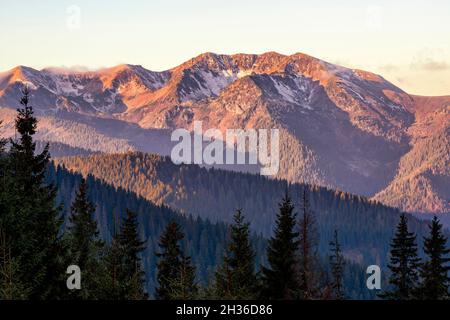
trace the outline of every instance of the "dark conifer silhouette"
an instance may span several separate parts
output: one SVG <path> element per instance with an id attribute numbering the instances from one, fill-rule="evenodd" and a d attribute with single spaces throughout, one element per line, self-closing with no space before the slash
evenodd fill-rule
<path id="1" fill-rule="evenodd" d="M 380 296 L 386 299 L 401 300 L 405 300 L 414 299 L 418 281 L 418 268 L 420 263 L 420 259 L 417 252 L 416 235 L 408 231 L 407 216 L 403 213 L 400 217 L 400 221 L 397 227 L 397 230 L 391 243 L 390 258 L 390 262 L 388 266 L 391 272 L 389 279 L 389 284 L 392 287 Z"/>
<path id="2" fill-rule="evenodd" d="M 294 212 L 294 207 L 290 198 L 287 192 L 279 205 L 279 211 L 277 215 L 276 226 L 274 236 L 269 240 L 267 252 L 268 267 L 262 267 L 263 293 L 263 297 L 267 299 L 293 299 L 295 296 L 295 292 L 298 288 L 298 279 L 295 272 L 296 271 L 298 240 L 298 232 L 295 231 L 296 223 L 296 215 Z"/>
<path id="3" fill-rule="evenodd" d="M 0 300 L 18 300 L 27 299 L 29 292 L 29 288 L 21 282 L 20 277 L 20 267 L 17 258 L 13 257 L 11 251 L 11 247 L 8 240 L 9 239 L 0 227 Z"/>
<path id="4" fill-rule="evenodd" d="M 301 299 L 316 299 L 320 297 L 320 274 L 321 270 L 320 261 L 318 254 L 318 245 L 319 237 L 315 220 L 314 214 L 311 208 L 309 200 L 309 193 L 306 186 L 304 187 L 302 195 L 302 200 L 299 224 L 298 270 L 299 284 L 298 297 Z"/>
<path id="5" fill-rule="evenodd" d="M 146 248 L 145 242 L 140 239 L 138 228 L 137 216 L 135 212 L 128 210 L 126 212 L 126 216 L 123 222 L 119 239 L 121 249 L 123 253 L 122 270 L 123 275 L 126 286 L 127 298 L 133 300 L 139 300 L 147 297 L 145 290 L 145 274 L 142 269 L 141 254 Z"/>
<path id="6" fill-rule="evenodd" d="M 173 280 L 171 287 L 170 299 L 175 300 L 192 300 L 198 298 L 199 289 L 196 280 L 196 270 L 191 261 L 190 257 L 182 256 L 181 259 L 179 274 L 178 278 Z"/>
<path id="7" fill-rule="evenodd" d="M 117 226 L 115 226 L 112 242 L 108 249 L 103 261 L 103 267 L 107 275 L 102 279 L 101 288 L 101 298 L 115 300 L 140 300 L 148 298 L 145 288 L 145 274 L 142 268 L 141 256 L 142 252 L 146 248 L 145 242 L 140 240 L 137 217 L 134 211 L 126 210 L 126 217 L 124 218 L 120 227 L 120 232 L 117 232 Z"/>
<path id="8" fill-rule="evenodd" d="M 82 273 L 82 285 L 81 290 L 75 290 L 71 293 L 73 297 L 88 299 L 96 298 L 98 296 L 97 291 L 100 287 L 100 273 L 102 272 L 100 264 L 101 252 L 104 243 L 99 239 L 99 233 L 94 216 L 95 210 L 95 205 L 89 201 L 87 194 L 87 187 L 86 180 L 82 179 L 74 200 L 71 206 L 71 214 L 69 218 L 69 225 L 67 229 L 67 241 L 69 249 L 69 262 L 78 266 Z"/>
<path id="9" fill-rule="evenodd" d="M 344 286 L 343 282 L 344 278 L 343 279 L 345 261 L 342 252 L 340 244 L 338 238 L 338 232 L 339 231 L 335 230 L 333 239 L 330 243 L 330 252 L 331 250 L 330 258 L 330 262 L 332 281 L 331 280 L 332 298 L 337 300 L 341 300 L 345 298 L 344 291 Z"/>
<path id="10" fill-rule="evenodd" d="M 184 237 L 180 227 L 176 222 L 171 222 L 166 228 L 161 236 L 159 244 L 160 250 L 161 251 L 156 254 L 159 259 L 157 266 L 157 277 L 158 285 L 156 289 L 156 298 L 160 300 L 170 300 L 175 290 L 174 285 L 178 284 L 180 277 L 180 273 L 182 269 L 182 254 L 179 243 Z"/>
<path id="11" fill-rule="evenodd" d="M 237 210 L 234 216 L 234 222 L 231 226 L 231 236 L 227 248 L 223 262 L 216 273 L 216 294 L 218 298 L 233 299 L 256 299 L 258 286 L 254 263 L 254 254 L 249 237 L 249 224 L 245 222 L 244 216 L 240 210 Z"/>
<path id="12" fill-rule="evenodd" d="M 15 257 L 20 268 L 19 277 L 21 282 L 30 287 L 29 298 L 40 299 L 62 294 L 65 284 L 62 280 L 65 272 L 65 267 L 62 263 L 61 258 L 64 254 L 59 235 L 61 223 L 60 216 L 55 204 L 56 189 L 51 185 L 46 185 L 44 180 L 47 166 L 50 158 L 47 145 L 40 154 L 35 154 L 36 145 L 33 139 L 37 126 L 37 120 L 29 103 L 30 93 L 25 86 L 20 102 L 22 106 L 19 110 L 15 122 L 17 132 L 20 136 L 18 140 L 10 140 L 11 147 L 9 151 L 7 164 L 4 168 L 5 179 L 3 179 L 5 193 L 2 197 L 2 202 L 5 207 L 0 217 L 4 232 L 10 236 L 11 254 Z"/>
<path id="13" fill-rule="evenodd" d="M 431 300 L 441 300 L 449 298 L 449 293 L 448 291 L 450 283 L 449 272 L 450 270 L 449 259 L 450 248 L 447 247 L 447 238 L 443 233 L 442 226 L 437 217 L 434 217 L 430 224 L 430 233 L 428 237 L 424 238 L 424 252 L 427 257 L 425 261 L 421 266 L 420 271 L 420 276 L 422 280 L 419 290 L 418 296 L 420 299 Z"/>

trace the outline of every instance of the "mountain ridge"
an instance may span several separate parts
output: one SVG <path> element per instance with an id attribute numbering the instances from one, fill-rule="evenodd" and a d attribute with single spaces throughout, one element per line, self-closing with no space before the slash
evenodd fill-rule
<path id="1" fill-rule="evenodd" d="M 17 108 L 22 82 L 29 83 L 32 90 L 32 103 L 44 116 L 59 118 L 62 113 L 87 115 L 94 118 L 109 119 L 135 124 L 144 130 L 185 128 L 192 131 L 193 121 L 202 120 L 204 129 L 217 128 L 222 131 L 228 128 L 275 128 L 280 130 L 280 172 L 277 178 L 322 185 L 368 196 L 408 211 L 437 213 L 450 212 L 450 200 L 445 190 L 450 189 L 449 154 L 445 144 L 448 140 L 450 123 L 450 96 L 428 97 L 410 95 L 378 75 L 366 71 L 338 66 L 302 53 L 283 55 L 272 51 L 259 55 L 251 54 L 222 55 L 213 53 L 204 53 L 166 71 L 154 72 L 137 65 L 120 65 L 115 67 L 86 72 L 57 71 L 47 68 L 40 71 L 22 66 L 14 72 L 0 72 L 0 107 Z M 421 168 L 409 176 L 404 172 L 415 163 Z M 437 155 L 442 160 L 435 164 L 425 159 L 435 159 Z M 127 135 L 127 143 L 132 144 L 134 138 Z M 135 150 L 145 151 L 142 142 Z M 427 145 L 434 145 L 436 151 L 430 150 Z M 416 201 L 422 195 L 425 201 Z"/>

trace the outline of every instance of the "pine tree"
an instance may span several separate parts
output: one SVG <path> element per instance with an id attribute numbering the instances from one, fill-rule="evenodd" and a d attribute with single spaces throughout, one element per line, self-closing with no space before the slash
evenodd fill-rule
<path id="1" fill-rule="evenodd" d="M 397 227 L 397 230 L 391 243 L 390 260 L 388 267 L 392 273 L 389 278 L 389 282 L 392 288 L 379 296 L 383 297 L 383 298 L 395 300 L 408 300 L 414 298 L 418 280 L 418 269 L 420 262 L 417 252 L 416 235 L 413 233 L 408 231 L 407 218 L 404 212 L 400 217 L 400 221 Z"/>
<path id="2" fill-rule="evenodd" d="M 190 257 L 182 256 L 180 265 L 179 276 L 177 279 L 172 279 L 170 298 L 172 300 L 192 300 L 197 298 L 199 290 L 197 285 L 195 281 L 195 274 L 196 270 L 194 266 L 192 265 Z"/>
<path id="3" fill-rule="evenodd" d="M 295 291 L 298 287 L 297 277 L 295 273 L 295 266 L 297 262 L 296 253 L 298 246 L 298 233 L 294 229 L 296 225 L 296 215 L 293 211 L 294 207 L 287 192 L 279 205 L 279 211 L 277 215 L 276 226 L 274 236 L 270 239 L 268 244 L 267 255 L 269 266 L 262 268 L 263 292 L 263 298 L 268 299 L 293 299 L 295 296 Z"/>
<path id="4" fill-rule="evenodd" d="M 118 233 L 115 227 L 112 242 L 105 255 L 102 267 L 104 268 L 106 275 L 101 282 L 101 298 L 113 300 L 140 300 L 148 298 L 145 288 L 145 274 L 142 269 L 142 264 L 140 256 L 145 248 L 145 242 L 140 240 L 138 229 L 137 215 L 133 212 L 128 210 Z"/>
<path id="5" fill-rule="evenodd" d="M 3 138 L 0 138 L 0 230 L 6 229 L 8 228 L 1 226 L 8 223 L 7 218 L 9 202 L 9 198 L 10 194 L 9 189 L 10 183 L 9 181 L 12 177 L 8 173 L 8 154 L 5 149 L 7 140 Z M 0 121 L 0 126 L 2 125 L 2 121 Z"/>
<path id="6" fill-rule="evenodd" d="M 340 244 L 338 240 L 338 233 L 335 229 L 334 235 L 334 239 L 330 243 L 330 251 L 331 249 L 330 262 L 332 279 L 331 286 L 333 297 L 334 299 L 339 300 L 345 299 L 343 284 L 344 280 L 343 275 L 345 262 L 342 253 Z"/>
<path id="7" fill-rule="evenodd" d="M 113 236 L 112 241 L 110 246 L 106 248 L 106 252 L 102 261 L 102 266 L 104 266 L 105 272 L 100 285 L 100 291 L 99 298 L 103 300 L 105 299 L 112 300 L 124 300 L 126 295 L 122 278 L 121 276 L 122 272 L 122 252 L 119 238 L 119 234 L 115 229 Z"/>
<path id="8" fill-rule="evenodd" d="M 99 238 L 99 234 L 96 222 L 94 218 L 95 208 L 94 204 L 90 202 L 87 196 L 87 185 L 85 179 L 82 179 L 77 193 L 71 207 L 71 214 L 69 218 L 70 223 L 67 229 L 67 235 L 70 257 L 70 264 L 74 264 L 78 266 L 82 273 L 82 286 L 81 290 L 76 290 L 72 292 L 72 297 L 87 299 L 92 299 L 97 297 L 97 291 L 99 287 L 99 283 L 100 261 L 101 251 L 103 244 Z"/>
<path id="9" fill-rule="evenodd" d="M 146 249 L 145 241 L 140 240 L 138 229 L 138 225 L 137 216 L 135 212 L 127 210 L 125 219 L 124 220 L 120 235 L 120 246 L 123 253 L 122 270 L 127 293 L 127 299 L 137 300 L 146 299 L 147 295 L 145 291 L 145 274 L 142 269 L 141 254 Z"/>
<path id="10" fill-rule="evenodd" d="M 319 285 L 320 260 L 318 256 L 318 233 L 314 216 L 309 203 L 309 196 L 306 186 L 303 190 L 302 201 L 301 214 L 299 222 L 299 235 L 298 266 L 299 285 L 298 298 L 303 299 L 316 299 L 320 297 L 320 283 Z"/>
<path id="11" fill-rule="evenodd" d="M 245 220 L 241 210 L 237 210 L 234 216 L 234 222 L 231 228 L 231 237 L 222 265 L 216 273 L 216 293 L 217 297 L 228 299 L 252 299 L 256 298 L 258 286 L 257 277 L 255 273 L 254 260 L 254 254 L 249 237 L 249 224 Z"/>
<path id="12" fill-rule="evenodd" d="M 65 273 L 65 267 L 60 259 L 63 254 L 59 233 L 61 222 L 58 210 L 55 206 L 56 189 L 51 185 L 45 185 L 44 179 L 50 156 L 47 145 L 40 154 L 35 154 L 36 145 L 32 138 L 37 128 L 37 120 L 34 116 L 32 107 L 28 105 L 30 92 L 25 88 L 20 102 L 23 108 L 18 109 L 18 113 L 15 123 L 16 129 L 20 137 L 18 141 L 10 140 L 11 147 L 9 152 L 5 175 L 7 175 L 5 189 L 7 193 L 2 201 L 5 209 L 1 217 L 1 223 L 6 233 L 10 235 L 11 253 L 17 260 L 20 267 L 20 281 L 27 284 L 30 288 L 30 298 L 34 299 L 57 298 L 65 288 L 65 282 L 61 281 Z"/>
<path id="13" fill-rule="evenodd" d="M 449 298 L 449 293 L 448 291 L 450 283 L 449 275 L 450 267 L 448 264 L 450 260 L 447 255 L 450 253 L 450 248 L 446 247 L 447 239 L 442 230 L 442 225 L 435 215 L 430 225 L 430 236 L 424 238 L 424 251 L 427 256 L 427 260 L 422 265 L 420 269 L 420 275 L 422 282 L 419 291 L 419 298 L 427 300 L 440 300 Z"/>
<path id="14" fill-rule="evenodd" d="M 161 236 L 159 242 L 160 252 L 155 255 L 159 258 L 157 266 L 157 277 L 158 285 L 156 289 L 156 299 L 161 300 L 170 300 L 175 289 L 173 287 L 176 282 L 180 279 L 180 272 L 182 269 L 182 254 L 179 243 L 184 237 L 179 225 L 175 222 L 170 222 Z"/>
<path id="15" fill-rule="evenodd" d="M 0 227 L 0 300 L 23 300 L 28 298 L 29 290 L 21 281 L 19 277 L 20 273 L 20 266 L 17 259 L 11 255 L 11 247 L 8 242 L 8 238 Z"/>

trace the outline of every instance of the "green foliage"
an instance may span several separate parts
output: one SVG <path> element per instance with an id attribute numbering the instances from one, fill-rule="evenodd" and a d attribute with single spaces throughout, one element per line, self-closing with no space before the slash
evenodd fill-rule
<path id="1" fill-rule="evenodd" d="M 424 251 L 426 255 L 426 261 L 421 265 L 420 272 L 420 276 L 422 280 L 418 293 L 418 297 L 421 299 L 430 300 L 441 300 L 449 298 L 449 290 L 450 280 L 449 275 L 450 267 L 448 264 L 450 260 L 448 256 L 450 252 L 450 248 L 446 247 L 447 237 L 443 234 L 442 225 L 435 216 L 430 225 L 430 232 L 429 236 L 424 238 Z"/>
<path id="2" fill-rule="evenodd" d="M 171 289 L 169 296 L 170 300 L 191 300 L 199 298 L 199 289 L 195 278 L 195 267 L 192 265 L 190 257 L 182 256 L 181 261 L 179 267 L 178 277 L 174 279 L 171 279 L 170 287 Z"/>
<path id="3" fill-rule="evenodd" d="M 332 241 L 330 241 L 330 249 L 331 253 L 329 257 L 330 261 L 332 280 L 331 285 L 332 293 L 332 297 L 337 300 L 341 300 L 345 298 L 344 289 L 344 277 L 343 279 L 344 272 L 345 260 L 343 256 L 340 244 L 338 238 L 338 232 L 339 231 L 335 230 L 334 237 Z"/>
<path id="4" fill-rule="evenodd" d="M 206 285 L 222 257 L 225 250 L 227 235 L 227 225 L 223 223 L 212 223 L 203 219 L 181 214 L 165 206 L 158 206 L 133 193 L 120 188 L 115 188 L 91 176 L 86 177 L 88 197 L 96 205 L 95 218 L 97 222 L 101 238 L 110 246 L 119 223 L 115 220 L 122 219 L 127 208 L 136 213 L 140 228 L 142 239 L 146 239 L 146 248 L 141 255 L 143 267 L 146 273 L 146 291 L 153 296 L 157 285 L 157 258 L 154 253 L 158 251 L 160 236 L 168 224 L 173 221 L 177 222 L 183 229 L 185 237 L 180 243 L 180 247 L 186 256 L 191 257 L 192 264 L 196 269 L 196 275 L 199 285 Z M 59 166 L 49 166 L 47 172 L 47 181 L 53 181 L 58 188 L 57 203 L 71 203 L 82 178 L 80 174 L 72 173 Z M 251 235 L 251 241 L 257 253 L 256 264 L 264 262 L 264 252 L 266 248 L 266 242 L 261 236 Z M 70 212 L 66 206 L 62 209 L 64 216 L 68 219 Z"/>
<path id="5" fill-rule="evenodd" d="M 244 221 L 244 217 L 241 210 L 237 210 L 234 216 L 234 222 L 231 226 L 230 238 L 223 262 L 216 273 L 216 279 L 215 288 L 217 297 L 223 299 L 255 299 L 257 296 L 257 277 L 255 273 L 255 263 L 254 259 L 255 255 L 251 246 L 250 237 L 249 224 Z"/>
<path id="6" fill-rule="evenodd" d="M 7 157 L 2 160 L 3 173 L 1 203 L 0 224 L 5 232 L 10 238 L 9 242 L 12 256 L 20 267 L 17 272 L 17 276 L 21 283 L 25 284 L 30 288 L 29 297 L 35 299 L 42 299 L 54 297 L 61 292 L 63 283 L 61 278 L 65 270 L 60 258 L 64 255 L 59 236 L 61 222 L 59 218 L 59 211 L 55 206 L 56 189 L 50 184 L 44 184 L 45 172 L 50 156 L 48 152 L 48 146 L 39 154 L 35 154 L 36 145 L 33 140 L 37 125 L 37 121 L 34 116 L 32 107 L 28 105 L 29 99 L 29 90 L 25 88 L 20 102 L 22 106 L 19 110 L 15 121 L 16 129 L 20 137 L 17 141 L 13 140 L 10 141 L 11 146 Z"/>
<path id="7" fill-rule="evenodd" d="M 273 238 L 269 239 L 267 253 L 268 267 L 262 267 L 263 293 L 263 297 L 267 299 L 293 299 L 295 296 L 295 292 L 298 288 L 298 281 L 296 271 L 297 256 L 296 254 L 298 247 L 298 232 L 295 232 L 296 220 L 296 216 L 292 202 L 287 192 L 279 206 L 279 211 L 277 215 L 276 226 Z"/>
<path id="8" fill-rule="evenodd" d="M 143 273 L 140 255 L 145 249 L 145 242 L 140 240 L 138 229 L 137 215 L 132 211 L 126 209 L 126 215 L 120 228 L 120 233 L 114 235 L 111 245 L 104 260 L 106 272 L 106 278 L 104 284 L 105 299 L 120 300 L 140 300 L 148 298 L 145 289 L 145 273 Z"/>
<path id="9" fill-rule="evenodd" d="M 0 138 L 0 299 L 146 299 L 158 283 L 156 297 L 160 299 L 254 299 L 260 297 L 278 299 L 371 298 L 365 289 L 364 271 L 360 264 L 344 260 L 344 255 L 356 254 L 359 261 L 367 261 L 375 258 L 384 263 L 390 227 L 398 211 L 360 197 L 336 191 L 296 184 L 290 186 L 290 193 L 300 194 L 300 219 L 296 225 L 295 202 L 286 194 L 279 205 L 277 216 L 275 206 L 284 183 L 250 175 L 202 169 L 195 166 L 175 166 L 160 157 L 138 154 L 103 156 L 97 155 L 86 159 L 76 158 L 64 162 L 79 170 L 105 179 L 108 184 L 88 175 L 86 179 L 59 166 L 49 165 L 49 145 L 44 146 L 38 154 L 33 137 L 37 128 L 37 121 L 28 103 L 29 93 L 25 88 L 15 124 L 21 138 L 11 142 L 10 151 L 5 151 L 5 141 Z M 390 251 L 390 289 L 382 296 L 391 299 L 448 299 L 450 248 L 445 247 L 447 239 L 437 218 L 431 223 L 429 236 L 424 238 L 424 251 L 428 259 L 420 266 L 421 283 L 419 287 L 419 260 L 415 234 L 423 234 L 422 225 L 413 219 L 409 231 L 406 216 L 402 214 Z M 167 203 L 176 208 L 217 221 L 227 221 L 231 206 L 241 205 L 249 210 L 253 229 L 271 237 L 267 247 L 264 238 L 252 234 L 240 209 L 234 214 L 230 232 L 224 223 L 212 223 L 201 218 L 181 214 L 163 205 L 158 206 L 147 200 Z M 70 264 L 77 264 L 82 270 L 82 290 L 69 292 L 65 287 L 66 267 Z M 319 239 L 319 232 L 326 239 L 332 238 L 329 264 L 321 260 L 325 250 Z M 255 269 L 261 264 L 266 265 L 262 269 L 262 287 Z M 56 207 L 55 203 L 73 203 L 69 208 Z M 337 227 L 341 231 L 343 243 L 338 242 Z M 215 274 L 213 285 L 201 287 L 212 279 Z M 273 234 L 269 229 L 275 221 L 277 225 Z M 331 284 L 325 274 L 331 274 Z M 161 252 L 154 255 L 158 245 Z M 263 257 L 267 249 L 267 262 Z M 60 217 L 62 211 L 65 225 Z"/>
<path id="10" fill-rule="evenodd" d="M 141 254 L 145 249 L 145 241 L 140 240 L 140 237 L 138 229 L 138 222 L 136 213 L 127 209 L 125 218 L 121 229 L 120 238 L 120 245 L 123 251 L 123 270 L 125 281 L 129 282 L 133 284 L 130 288 L 130 297 L 140 299 L 146 296 L 144 287 L 145 281 L 145 275 L 142 269 Z"/>
<path id="11" fill-rule="evenodd" d="M 20 274 L 20 266 L 17 258 L 12 256 L 11 251 L 11 247 L 8 242 L 8 238 L 4 232 L 0 229 L 0 300 L 20 300 L 27 299 L 29 292 L 29 288 L 24 285 L 19 278 Z"/>
<path id="12" fill-rule="evenodd" d="M 414 298 L 418 280 L 418 269 L 420 262 L 416 241 L 416 235 L 408 230 L 408 223 L 406 215 L 402 214 L 394 237 L 391 243 L 390 258 L 390 262 L 388 266 L 391 272 L 389 280 L 391 287 L 392 288 L 381 295 L 381 296 L 387 299 L 400 300 L 408 300 Z"/>
<path id="13" fill-rule="evenodd" d="M 172 294 L 174 290 L 173 286 L 177 283 L 181 275 L 182 264 L 182 254 L 179 243 L 184 237 L 184 235 L 181 230 L 180 225 L 175 222 L 168 223 L 168 225 L 162 235 L 161 235 L 159 244 L 160 252 L 155 255 L 159 258 L 157 266 L 158 270 L 157 276 L 158 286 L 156 289 L 156 299 L 163 300 L 168 300 L 172 298 Z"/>
<path id="14" fill-rule="evenodd" d="M 305 188 L 302 195 L 302 202 L 300 219 L 299 224 L 299 235 L 298 266 L 299 288 L 298 297 L 301 299 L 319 299 L 321 294 L 320 289 L 321 270 L 320 259 L 318 249 L 319 234 L 317 230 L 316 222 L 313 211 L 311 209 L 309 199 L 309 195 L 307 189 Z"/>
<path id="15" fill-rule="evenodd" d="M 69 218 L 69 223 L 66 233 L 67 243 L 69 250 L 68 263 L 77 265 L 80 269 L 82 273 L 82 286 L 81 290 L 75 290 L 71 292 L 70 298 L 91 299 L 98 297 L 98 291 L 100 287 L 100 280 L 99 271 L 101 271 L 100 260 L 103 243 L 99 238 L 99 232 L 97 228 L 97 223 L 94 218 L 95 208 L 94 204 L 88 200 L 86 180 L 82 179 L 74 200 L 71 206 L 71 214 Z"/>
<path id="16" fill-rule="evenodd" d="M 214 222 L 232 222 L 232 213 L 237 207 L 242 208 L 251 224 L 251 230 L 268 238 L 272 237 L 278 209 L 278 203 L 284 194 L 286 182 L 255 175 L 215 169 L 211 168 L 207 169 L 194 165 L 174 165 L 169 158 L 150 154 L 134 152 L 125 154 L 106 154 L 58 159 L 56 163 L 63 164 L 69 169 L 86 175 L 90 174 L 118 188 L 123 188 L 155 203 L 163 203 L 172 208 Z M 389 244 L 393 229 L 398 222 L 399 210 L 368 199 L 364 197 L 322 187 L 295 183 L 289 185 L 289 192 L 294 206 L 300 208 L 302 191 L 307 187 L 311 208 L 314 212 L 318 231 L 324 241 L 319 241 L 318 246 L 319 253 L 323 256 L 328 256 L 329 247 L 328 243 L 336 229 L 340 232 L 343 251 L 351 259 L 365 265 L 373 264 L 374 260 L 382 267 L 386 266 L 388 261 Z M 410 217 L 410 228 L 420 237 L 427 233 L 427 224 Z"/>

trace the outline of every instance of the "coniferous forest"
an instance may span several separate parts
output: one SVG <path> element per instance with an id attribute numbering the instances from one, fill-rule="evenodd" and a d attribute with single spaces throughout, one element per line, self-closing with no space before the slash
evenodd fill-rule
<path id="1" fill-rule="evenodd" d="M 394 209 L 345 193 L 307 185 L 289 185 L 283 181 L 258 180 L 251 175 L 235 175 L 215 170 L 207 179 L 199 180 L 209 170 L 183 167 L 185 176 L 197 172 L 197 183 L 187 187 L 181 176 L 174 176 L 184 192 L 177 203 L 172 193 L 165 201 L 152 202 L 150 186 L 140 179 L 141 166 L 131 166 L 125 174 L 135 176 L 116 184 L 93 170 L 92 174 L 68 169 L 70 160 L 52 162 L 48 144 L 38 152 L 34 137 L 39 125 L 30 105 L 28 89 L 24 89 L 15 121 L 16 138 L 0 142 L 0 299 L 9 300 L 26 299 L 135 300 L 155 299 L 166 300 L 218 299 L 310 300 L 379 299 L 406 300 L 441 300 L 449 298 L 450 249 L 447 232 L 436 216 L 428 225 Z M 210 210 L 209 215 L 198 211 L 209 178 L 222 176 L 223 180 L 213 182 L 210 186 L 234 189 L 231 197 L 204 198 L 203 210 Z M 378 264 L 382 269 L 381 289 L 368 290 L 366 269 L 369 264 Z M 173 170 L 158 173 L 166 178 L 167 187 L 172 187 Z M 260 203 L 244 202 L 240 196 L 259 199 Z M 120 171 L 109 170 L 109 176 L 123 174 L 124 167 L 119 167 Z M 128 154 L 125 159 L 132 162 L 147 155 L 132 157 Z M 141 184 L 146 186 L 145 194 L 137 192 Z M 258 216 L 261 205 L 265 206 L 264 215 Z M 106 170 L 104 164 L 98 162 L 98 167 Z M 79 158 L 73 158 L 71 163 L 79 163 Z M 276 202 L 267 206 L 269 200 Z"/>

